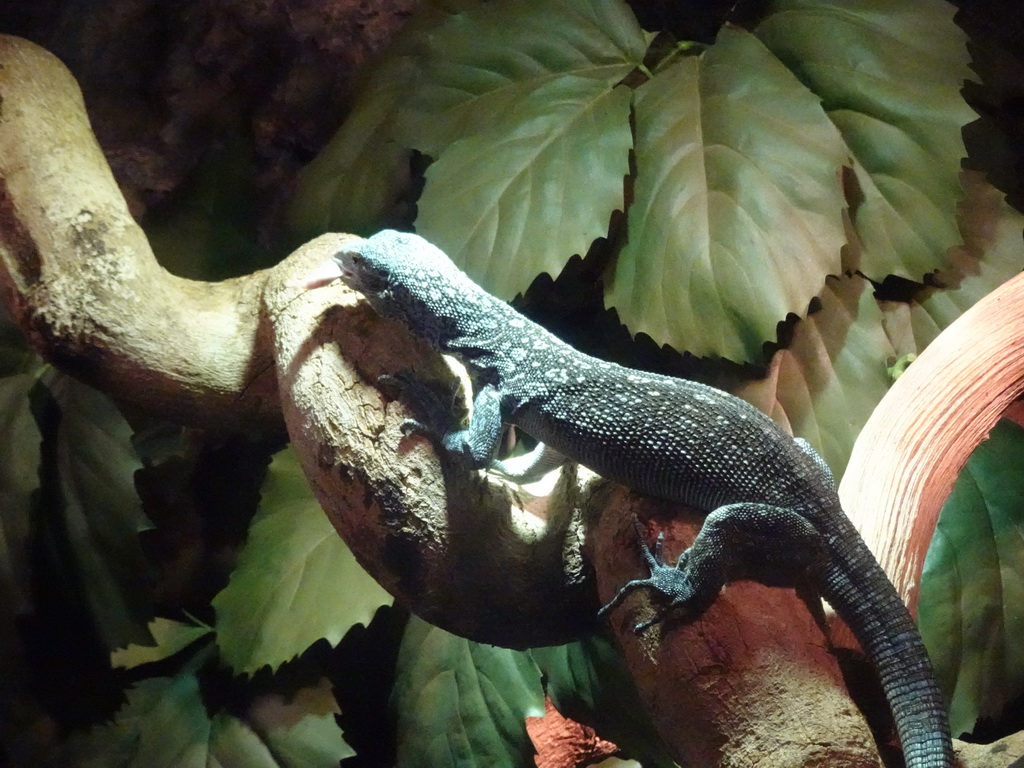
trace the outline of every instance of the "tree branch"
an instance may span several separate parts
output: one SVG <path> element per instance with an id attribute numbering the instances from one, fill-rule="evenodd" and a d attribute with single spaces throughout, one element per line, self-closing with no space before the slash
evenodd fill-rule
<path id="1" fill-rule="evenodd" d="M 272 325 L 285 421 L 319 501 L 362 564 L 397 598 L 425 619 L 466 637 L 510 647 L 563 643 L 593 626 L 596 608 L 591 576 L 581 554 L 580 491 L 570 472 L 549 503 L 547 523 L 517 508 L 510 493 L 438 456 L 426 438 L 402 435 L 399 424 L 413 414 L 399 402 L 390 401 L 376 388 L 379 375 L 410 369 L 425 380 L 452 376 L 439 357 L 397 325 L 380 319 L 358 296 L 342 286 L 311 291 L 281 282 L 266 295 Z M 335 251 L 321 248 L 322 237 L 293 255 L 311 268 Z"/>
<path id="2" fill-rule="evenodd" d="M 462 635 L 515 647 L 563 642 L 593 627 L 596 608 L 591 576 L 579 550 L 583 537 L 573 494 L 565 491 L 561 514 L 553 509 L 547 525 L 514 508 L 509 494 L 491 487 L 478 476 L 442 466 L 423 439 L 402 439 L 396 425 L 408 414 L 396 404 L 386 407 L 375 387 L 378 374 L 414 366 L 425 375 L 450 375 L 437 357 L 405 333 L 381 321 L 351 294 L 339 289 L 304 291 L 299 280 L 339 248 L 346 235 L 322 236 L 270 270 L 219 283 L 188 281 L 169 274 L 157 263 L 141 228 L 132 220 L 88 124 L 80 93 L 72 76 L 56 58 L 25 40 L 0 38 L 0 296 L 34 348 L 51 362 L 124 402 L 175 422 L 218 430 L 265 434 L 289 431 L 322 504 L 357 558 L 377 579 L 417 613 Z M 278 380 L 287 392 L 282 403 Z"/>
<path id="3" fill-rule="evenodd" d="M 0 108 L 0 296 L 34 348 L 51 362 L 118 399 L 182 423 L 210 428 L 271 431 L 282 429 L 272 358 L 258 311 L 267 272 L 213 284 L 175 278 L 158 265 L 142 229 L 134 222 L 91 130 L 77 84 L 58 59 L 20 38 L 0 36 Z"/>
<path id="4" fill-rule="evenodd" d="M 631 629 L 637 622 L 648 619 L 654 612 L 647 595 L 640 591 L 612 614 L 609 623 L 639 690 L 663 738 L 683 766 L 840 766 L 862 768 L 881 766 L 875 741 L 861 711 L 851 705 L 843 674 L 826 633 L 794 590 L 769 587 L 749 581 L 732 582 L 699 620 L 688 623 L 661 623 L 639 636 Z M 625 581 L 650 575 L 639 552 L 632 520 L 634 514 L 665 535 L 665 557 L 670 563 L 691 543 L 703 523 L 704 513 L 655 502 L 622 488 L 611 487 L 602 505 L 606 510 L 589 535 L 602 600 L 608 601 Z M 821 618 L 820 601 L 815 611 Z"/>

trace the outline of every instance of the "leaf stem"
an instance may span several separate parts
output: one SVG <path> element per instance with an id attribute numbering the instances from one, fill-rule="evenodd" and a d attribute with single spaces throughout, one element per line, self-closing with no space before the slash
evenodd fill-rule
<path id="1" fill-rule="evenodd" d="M 707 47 L 703 44 L 695 41 L 678 41 L 668 54 L 654 65 L 654 73 L 662 71 L 684 56 L 691 55 L 691 51 L 697 54 L 701 53 Z M 694 52 L 693 49 L 699 49 Z"/>

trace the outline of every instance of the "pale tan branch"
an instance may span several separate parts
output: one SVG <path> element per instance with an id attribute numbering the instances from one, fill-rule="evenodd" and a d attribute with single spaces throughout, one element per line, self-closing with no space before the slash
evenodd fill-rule
<path id="1" fill-rule="evenodd" d="M 388 408 L 375 386 L 377 374 L 418 365 L 441 374 L 438 357 L 378 318 L 340 289 L 305 291 L 299 281 L 340 247 L 346 235 L 324 235 L 270 270 L 215 284 L 175 278 L 158 265 L 144 234 L 131 217 L 93 135 L 74 79 L 57 59 L 27 41 L 0 36 L 0 296 L 34 347 L 50 361 L 124 402 L 178 423 L 267 435 L 288 429 L 327 514 L 366 568 L 414 611 L 463 635 L 506 645 L 549 644 L 575 637 L 594 623 L 592 580 L 579 552 L 583 536 L 573 499 L 566 492 L 563 516 L 554 514 L 547 526 L 514 508 L 509 498 L 474 474 L 452 470 L 445 479 L 432 449 L 422 438 L 402 438 L 395 427 L 404 414 L 396 404 Z M 277 382 L 287 388 L 283 404 Z"/>
<path id="2" fill-rule="evenodd" d="M 266 296 L 272 322 L 285 421 L 316 495 L 332 521 L 367 570 L 401 601 L 427 620 L 467 637 L 513 647 L 565 642 L 593 625 L 596 608 L 590 572 L 579 551 L 585 535 L 580 522 L 578 488 L 570 474 L 549 504 L 547 523 L 517 508 L 511 495 L 478 474 L 441 462 L 431 444 L 421 436 L 404 436 L 398 426 L 413 413 L 381 393 L 376 381 L 381 374 L 412 370 L 422 378 L 452 377 L 442 360 L 397 325 L 382 321 L 355 294 L 340 286 L 307 291 L 284 282 Z M 338 245 L 322 237 L 298 251 L 293 257 L 314 266 Z"/>
<path id="3" fill-rule="evenodd" d="M 91 130 L 76 81 L 56 58 L 25 40 L 0 35 L 0 281 L 0 297 L 35 348 L 48 360 L 117 398 L 179 422 L 212 428 L 264 431 L 282 429 L 273 362 L 259 315 L 260 298 L 268 273 L 212 284 L 175 278 L 157 264 L 145 235 L 131 216 Z"/>

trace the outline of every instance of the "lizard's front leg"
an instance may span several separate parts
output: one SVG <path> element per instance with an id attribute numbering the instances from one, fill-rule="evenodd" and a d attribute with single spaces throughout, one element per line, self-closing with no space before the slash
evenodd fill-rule
<path id="1" fill-rule="evenodd" d="M 496 458 L 505 424 L 500 391 L 494 386 L 489 384 L 483 386 L 475 393 L 471 418 L 465 428 L 445 434 L 442 438 L 442 443 L 445 449 L 461 458 L 467 465 L 474 469 L 488 468 Z"/>
<path id="2" fill-rule="evenodd" d="M 418 433 L 428 437 L 470 469 L 482 469 L 491 465 L 498 450 L 504 427 L 504 416 L 500 392 L 495 386 L 487 384 L 481 387 L 475 392 L 471 417 L 466 427 L 460 428 L 455 424 L 451 403 L 442 403 L 435 393 L 423 384 L 404 377 L 386 377 L 392 383 L 398 384 L 426 416 L 426 422 L 408 418 L 401 426 L 405 433 Z"/>
<path id="3" fill-rule="evenodd" d="M 673 613 L 687 619 L 696 618 L 710 606 L 728 581 L 740 576 L 752 578 L 763 583 L 794 585 L 811 570 L 826 561 L 825 544 L 817 530 L 799 513 L 790 509 L 755 503 L 738 503 L 720 507 L 710 514 L 690 547 L 683 552 L 675 566 L 668 566 L 662 559 L 662 535 L 657 541 L 653 553 L 646 542 L 644 528 L 634 520 L 643 555 L 651 571 L 650 577 L 628 582 L 598 614 L 605 616 L 631 592 L 642 587 L 651 589 L 667 598 L 652 618 L 634 627 L 639 633 Z"/>

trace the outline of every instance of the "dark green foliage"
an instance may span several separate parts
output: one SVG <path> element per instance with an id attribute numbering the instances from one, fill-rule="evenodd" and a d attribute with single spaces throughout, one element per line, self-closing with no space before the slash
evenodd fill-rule
<path id="1" fill-rule="evenodd" d="M 993 718 L 1000 715 L 1004 706 L 1024 692 L 1024 616 L 1019 609 L 1024 602 L 1024 548 L 1020 545 L 1024 526 L 1024 427 L 1004 419 L 972 454 L 941 512 L 924 568 L 920 599 L 921 629 L 945 689 L 951 696 L 951 723 L 954 734 L 972 730 L 978 717 Z"/>

